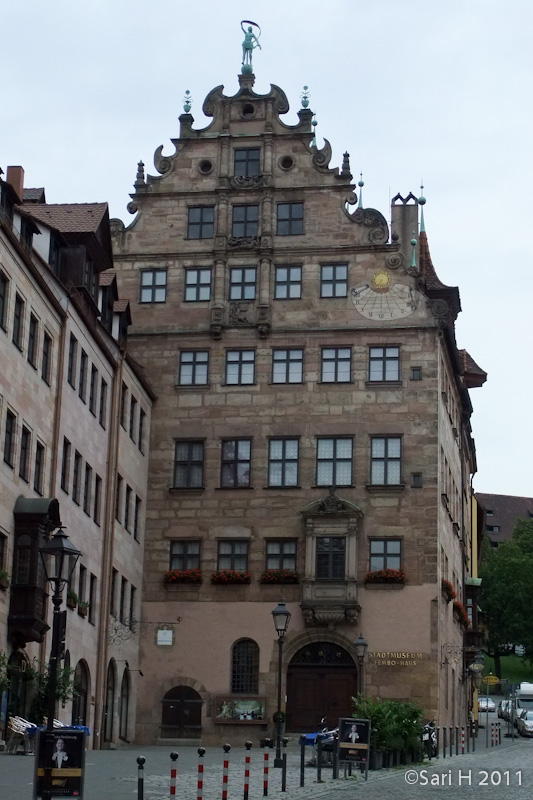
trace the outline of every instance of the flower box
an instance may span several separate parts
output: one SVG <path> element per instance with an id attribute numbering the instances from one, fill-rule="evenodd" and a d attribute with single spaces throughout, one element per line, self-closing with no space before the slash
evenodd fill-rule
<path id="1" fill-rule="evenodd" d="M 66 601 L 67 607 L 73 610 L 77 608 L 78 602 L 78 598 L 75 592 L 69 591 L 67 595 Z"/>
<path id="2" fill-rule="evenodd" d="M 9 576 L 5 573 L 0 572 L 0 589 L 5 591 L 9 588 L 10 582 Z"/>
<path id="3" fill-rule="evenodd" d="M 299 578 L 298 574 L 295 570 L 285 569 L 270 569 L 263 572 L 259 578 L 259 583 L 264 584 L 299 584 Z"/>
<path id="4" fill-rule="evenodd" d="M 405 584 L 407 580 L 404 570 L 398 569 L 384 569 L 382 570 L 378 570 L 367 573 L 365 580 L 365 584 Z"/>
<path id="5" fill-rule="evenodd" d="M 86 617 L 88 613 L 89 607 L 89 603 L 85 601 L 80 601 L 78 604 L 77 611 L 78 609 L 78 614 L 83 617 Z"/>
<path id="6" fill-rule="evenodd" d="M 443 578 L 441 584 L 442 592 L 443 596 L 448 603 L 456 599 L 457 596 L 455 591 L 451 582 Z"/>
<path id="7" fill-rule="evenodd" d="M 203 579 L 202 572 L 198 569 L 191 569 L 185 570 L 176 569 L 172 570 L 169 570 L 164 574 L 163 581 L 165 585 L 180 584 L 201 584 Z"/>
<path id="8" fill-rule="evenodd" d="M 463 605 L 459 602 L 455 601 L 453 603 L 453 611 L 454 615 L 457 619 L 461 626 L 468 628 L 470 625 L 470 620 L 467 612 Z"/>
<path id="9" fill-rule="evenodd" d="M 251 573 L 246 571 L 228 570 L 219 570 L 211 573 L 211 583 L 218 585 L 243 584 L 251 584 Z"/>

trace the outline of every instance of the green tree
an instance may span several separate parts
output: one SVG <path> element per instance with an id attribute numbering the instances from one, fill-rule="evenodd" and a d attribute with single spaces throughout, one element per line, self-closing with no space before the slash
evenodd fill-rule
<path id="1" fill-rule="evenodd" d="M 41 725 L 48 712 L 49 684 L 49 668 L 48 664 L 39 664 L 36 669 L 32 669 L 33 689 L 34 692 L 29 715 L 29 720 L 37 724 Z M 58 666 L 57 673 L 56 700 L 66 703 L 75 695 L 73 676 L 74 670 L 69 667 L 65 667 Z"/>
<path id="2" fill-rule="evenodd" d="M 4 652 L 0 650 L 0 698 L 2 693 L 8 689 L 10 684 L 10 678 L 8 664 L 8 658 Z"/>
<path id="3" fill-rule="evenodd" d="M 499 548 L 492 548 L 486 540 L 483 546 L 480 570 L 481 584 L 480 604 L 488 634 L 487 645 L 487 653 L 494 658 L 496 675 L 501 675 L 501 656 L 508 654 L 510 644 L 524 644 L 528 660 L 533 661 L 533 616 L 531 612 L 533 605 L 533 520 L 519 520 L 514 529 L 511 541 L 500 543 Z"/>

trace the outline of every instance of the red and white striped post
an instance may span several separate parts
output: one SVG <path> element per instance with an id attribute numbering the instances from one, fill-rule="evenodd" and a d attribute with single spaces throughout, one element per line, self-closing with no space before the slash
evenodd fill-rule
<path id="1" fill-rule="evenodd" d="M 246 749 L 245 760 L 244 785 L 244 791 L 243 800 L 248 800 L 249 794 L 250 763 L 251 759 L 250 752 L 252 745 L 252 741 L 247 741 L 245 744 Z"/>
<path id="2" fill-rule="evenodd" d="M 268 796 L 268 786 L 269 764 L 269 753 L 270 739 L 265 737 L 264 744 L 265 742 L 264 757 L 264 769 L 263 792 L 263 796 L 266 797 Z"/>
<path id="3" fill-rule="evenodd" d="M 174 751 L 170 753 L 171 762 L 170 785 L 170 798 L 174 798 L 176 795 L 176 789 L 177 767 L 176 762 L 178 758 L 178 753 Z"/>
<path id="4" fill-rule="evenodd" d="M 222 796 L 222 800 L 227 800 L 228 796 L 228 782 L 229 760 L 229 752 L 232 747 L 228 744 L 223 745 L 223 750 L 225 755 L 223 763 L 223 777 Z"/>
<path id="5" fill-rule="evenodd" d="M 203 800 L 203 781 L 204 765 L 202 760 L 205 754 L 205 748 L 199 747 L 197 751 L 199 756 L 198 768 L 197 789 L 197 800 Z"/>
<path id="6" fill-rule="evenodd" d="M 462 726 L 461 731 L 461 752 L 464 756 L 465 752 L 465 730 L 464 726 Z"/>

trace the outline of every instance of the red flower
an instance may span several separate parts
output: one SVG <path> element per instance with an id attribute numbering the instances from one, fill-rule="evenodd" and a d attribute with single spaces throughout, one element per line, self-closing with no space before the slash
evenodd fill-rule
<path id="1" fill-rule="evenodd" d="M 290 569 L 269 569 L 262 573 L 259 579 L 260 584 L 279 584 L 283 583 L 288 584 L 292 583 L 295 584 L 299 582 L 299 577 L 297 571 Z"/>
<path id="2" fill-rule="evenodd" d="M 211 584 L 249 584 L 251 581 L 251 573 L 245 571 L 241 571 L 228 569 L 226 570 L 217 570 L 211 574 Z"/>
<path id="3" fill-rule="evenodd" d="M 365 583 L 397 583 L 402 584 L 408 582 L 404 571 L 400 569 L 396 569 L 386 568 L 388 569 L 378 570 L 366 573 Z"/>
<path id="4" fill-rule="evenodd" d="M 443 593 L 446 597 L 448 602 L 455 600 L 457 596 L 455 591 L 451 582 L 443 578 L 441 584 Z"/>
<path id="5" fill-rule="evenodd" d="M 190 569 L 186 570 L 175 569 L 169 570 L 164 574 L 163 580 L 165 584 L 182 583 L 201 583 L 203 579 L 201 571 L 198 569 Z"/>

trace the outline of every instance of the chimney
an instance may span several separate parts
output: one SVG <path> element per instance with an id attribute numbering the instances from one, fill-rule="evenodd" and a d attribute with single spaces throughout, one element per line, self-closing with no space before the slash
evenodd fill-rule
<path id="1" fill-rule="evenodd" d="M 24 202 L 23 201 L 24 173 L 24 169 L 20 166 L 8 166 L 7 169 L 6 182 L 9 183 L 16 193 L 20 203 Z"/>

